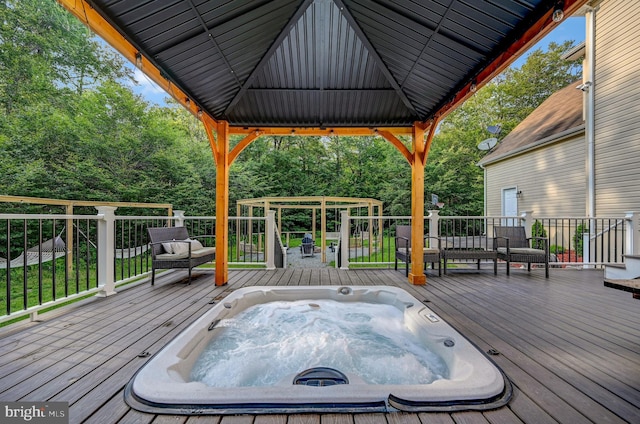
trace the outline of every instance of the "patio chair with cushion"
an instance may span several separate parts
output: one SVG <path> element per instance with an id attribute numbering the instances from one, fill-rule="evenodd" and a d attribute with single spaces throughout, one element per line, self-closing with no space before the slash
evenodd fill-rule
<path id="1" fill-rule="evenodd" d="M 152 255 L 152 264 L 151 285 L 154 285 L 155 279 L 155 271 L 158 269 L 165 269 L 184 268 L 188 269 L 188 281 L 190 285 L 191 280 L 192 268 L 214 260 L 216 251 L 215 247 L 206 247 L 194 237 L 190 238 L 186 227 L 163 227 L 161 228 L 147 228 L 150 241 L 150 248 Z M 214 239 L 216 238 L 212 235 L 208 236 L 199 236 Z"/>
<path id="2" fill-rule="evenodd" d="M 550 260 L 548 239 L 544 237 L 537 237 L 527 238 L 524 227 L 520 226 L 515 227 L 507 226 L 494 226 L 495 243 L 498 259 L 506 260 L 507 270 L 507 275 L 510 275 L 510 262 L 527 263 L 528 267 L 528 271 L 531 271 L 531 263 L 542 263 L 545 267 L 545 277 L 549 279 L 549 260 Z M 537 246 L 543 246 L 543 249 L 537 248 Z"/>
<path id="3" fill-rule="evenodd" d="M 395 270 L 398 270 L 398 260 L 405 262 L 405 275 L 408 276 L 409 272 L 409 266 L 411 262 L 411 225 L 396 225 L 395 250 Z M 425 267 L 425 271 L 427 263 L 431 263 L 431 268 L 434 269 L 435 264 L 438 263 L 438 275 L 441 276 L 440 251 L 440 240 L 435 237 L 424 236 L 425 241 L 423 251 L 423 260 Z"/>

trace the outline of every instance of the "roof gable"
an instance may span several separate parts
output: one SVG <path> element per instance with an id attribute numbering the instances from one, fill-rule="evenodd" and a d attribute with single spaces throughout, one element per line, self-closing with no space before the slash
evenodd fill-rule
<path id="1" fill-rule="evenodd" d="M 501 160 L 550 140 L 555 136 L 561 135 L 573 129 L 577 129 L 584 125 L 583 112 L 583 92 L 575 88 L 580 82 L 576 81 L 549 96 L 546 100 L 518 125 L 488 154 L 478 164 L 483 165 L 496 161 Z"/>

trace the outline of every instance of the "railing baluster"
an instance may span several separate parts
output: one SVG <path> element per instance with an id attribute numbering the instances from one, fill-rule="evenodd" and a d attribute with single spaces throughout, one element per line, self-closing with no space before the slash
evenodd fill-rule
<path id="1" fill-rule="evenodd" d="M 27 256 L 28 236 L 28 232 L 27 219 L 24 219 L 23 222 L 23 258 L 23 309 L 28 309 L 28 277 Z M 10 269 L 10 265 L 8 262 L 8 269 Z"/>
<path id="2" fill-rule="evenodd" d="M 57 285 L 56 276 L 55 249 L 56 225 L 56 221 L 54 218 L 52 221 L 52 279 L 52 299 L 55 301 L 57 298 Z M 45 253 L 42 251 L 41 255 Z"/>

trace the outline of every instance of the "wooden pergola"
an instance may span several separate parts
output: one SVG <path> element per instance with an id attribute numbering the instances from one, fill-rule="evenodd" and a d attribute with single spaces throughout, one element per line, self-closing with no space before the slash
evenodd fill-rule
<path id="1" fill-rule="evenodd" d="M 64 7 L 126 57 L 202 122 L 207 132 L 216 165 L 216 286 L 228 283 L 228 246 L 229 168 L 238 155 L 257 138 L 266 135 L 381 136 L 395 146 L 411 166 L 412 261 L 408 280 L 413 284 L 425 284 L 422 253 L 424 222 L 424 169 L 438 122 L 560 23 L 561 18 L 575 13 L 587 0 L 480 1 L 472 5 L 461 0 L 420 3 L 408 0 L 279 0 L 264 2 L 245 0 L 199 2 L 195 0 L 120 2 L 109 0 L 58 0 Z M 231 150 L 229 140 L 233 134 L 244 138 Z M 410 149 L 398 137 L 411 136 Z"/>
<path id="2" fill-rule="evenodd" d="M 320 245 L 322 262 L 326 262 L 327 233 L 327 210 L 344 210 L 348 211 L 359 208 L 366 208 L 368 216 L 376 216 L 382 219 L 383 209 L 383 202 L 370 198 L 361 198 L 326 196 L 298 196 L 294 197 L 267 197 L 247 199 L 241 199 L 236 202 L 237 216 L 243 216 L 242 207 L 248 208 L 248 216 L 254 216 L 254 208 L 262 209 L 265 217 L 268 210 L 276 210 L 276 219 L 278 230 L 282 235 L 282 209 L 311 210 L 312 214 L 310 231 L 315 239 L 316 230 L 317 212 L 320 214 L 320 223 L 321 241 Z M 372 234 L 369 234 L 369 239 L 372 239 Z"/>

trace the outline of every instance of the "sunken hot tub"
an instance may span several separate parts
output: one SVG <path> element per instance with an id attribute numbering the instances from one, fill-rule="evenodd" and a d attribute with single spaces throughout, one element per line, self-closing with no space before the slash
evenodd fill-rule
<path id="1" fill-rule="evenodd" d="M 251 413 L 418 411 L 486 410 L 499 407 L 507 403 L 511 395 L 511 385 L 500 369 L 471 343 L 421 302 L 402 289 L 384 286 L 307 286 L 303 287 L 251 287 L 237 290 L 214 306 L 155 355 L 134 376 L 125 389 L 125 399 L 132 408 L 145 412 L 175 414 L 228 414 Z"/>

